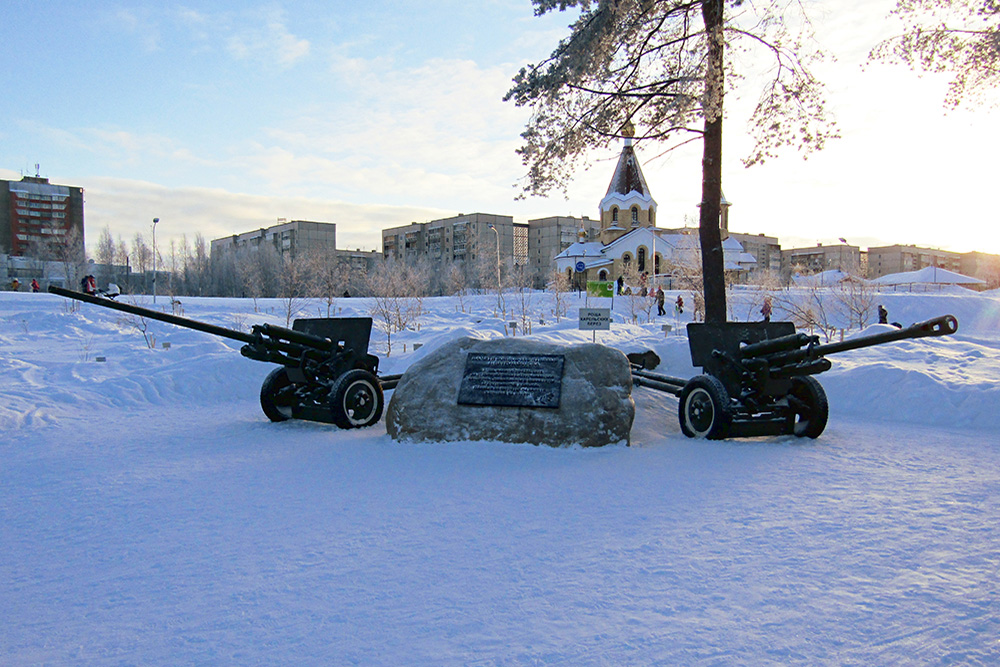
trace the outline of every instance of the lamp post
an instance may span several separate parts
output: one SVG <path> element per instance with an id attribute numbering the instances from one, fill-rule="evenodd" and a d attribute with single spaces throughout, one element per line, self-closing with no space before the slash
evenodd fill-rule
<path id="1" fill-rule="evenodd" d="M 155 235 L 156 225 L 159 221 L 159 217 L 155 217 L 152 221 L 153 225 L 152 230 L 153 262 L 153 302 L 155 305 L 156 301 L 157 292 L 156 285 L 157 263 L 157 258 L 156 239 Z"/>
<path id="2" fill-rule="evenodd" d="M 500 255 L 499 234 L 494 224 L 491 223 L 487 225 L 496 234 L 496 245 L 497 259 L 496 266 L 497 282 L 498 304 L 498 312 L 502 312 L 502 310 L 500 272 Z"/>

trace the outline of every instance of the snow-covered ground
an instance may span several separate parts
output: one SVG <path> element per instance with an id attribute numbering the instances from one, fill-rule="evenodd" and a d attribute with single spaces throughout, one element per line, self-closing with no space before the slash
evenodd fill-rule
<path id="1" fill-rule="evenodd" d="M 840 354 L 821 379 L 831 401 L 830 425 L 817 441 L 786 437 L 714 442 L 688 440 L 679 433 L 674 397 L 638 387 L 631 447 L 557 449 L 493 442 L 410 444 L 391 441 L 382 425 L 350 432 L 311 422 L 269 423 L 257 405 L 260 382 L 272 367 L 240 357 L 237 343 L 153 322 L 154 350 L 118 313 L 44 294 L 0 294 L 0 664 L 775 665 L 1000 664 L 1000 296 L 957 291 L 935 294 L 885 294 L 891 319 L 907 323 L 950 312 L 959 318 L 959 334 Z M 503 322 L 492 315 L 495 297 L 482 296 L 463 314 L 454 298 L 429 299 L 419 328 L 394 337 L 391 356 L 376 336 L 383 373 L 397 373 L 456 335 L 502 336 Z M 620 299 L 613 328 L 596 339 L 626 351 L 653 349 L 665 360 L 659 371 L 682 377 L 693 375 L 681 326 L 664 336 L 660 323 L 681 324 L 672 313 L 654 324 L 626 325 Z M 230 299 L 183 299 L 186 317 L 237 328 L 265 321 L 284 325 L 280 303 Z M 563 342 L 591 341 L 572 316 L 555 323 L 548 295 L 537 295 L 532 337 Z M 366 299 L 339 300 L 340 315 L 367 315 Z M 302 316 L 323 316 L 326 308 L 314 303 Z"/>

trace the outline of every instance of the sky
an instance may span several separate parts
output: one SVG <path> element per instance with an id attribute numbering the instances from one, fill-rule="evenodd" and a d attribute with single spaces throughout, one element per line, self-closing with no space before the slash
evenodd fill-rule
<path id="1" fill-rule="evenodd" d="M 615 164 L 616 150 L 596 153 L 564 194 L 516 200 L 524 168 L 515 152 L 529 112 L 501 101 L 519 67 L 548 56 L 577 14 L 568 13 L 534 17 L 529 0 L 321 2 L 312 0 L 236 3 L 208 0 L 180 3 L 5 0 L 0 17 L 0 179 L 39 174 L 56 183 L 85 188 L 87 243 L 92 248 L 103 228 L 129 241 L 137 232 L 150 236 L 154 216 L 158 244 L 216 238 L 296 219 L 336 222 L 339 248 L 379 250 L 381 229 L 471 212 L 506 214 L 520 222 L 552 215 L 596 216 Z M 784 248 L 835 242 L 841 237 L 860 247 L 904 243 L 954 250 L 1000 253 L 1000 227 L 991 198 L 995 190 L 995 155 L 1000 153 L 999 111 L 989 105 L 944 113 L 945 81 L 897 66 L 865 64 L 869 49 L 899 27 L 888 15 L 894 1 L 805 0 L 820 45 L 834 57 L 816 68 L 843 136 L 805 161 L 794 152 L 748 170 L 739 161 L 747 152 L 744 112 L 760 93 L 749 85 L 728 97 L 723 174 L 732 231 L 777 236 Z M 700 148 L 694 146 L 654 159 L 662 150 L 642 143 L 637 148 L 662 228 L 696 224 L 700 187 Z"/>

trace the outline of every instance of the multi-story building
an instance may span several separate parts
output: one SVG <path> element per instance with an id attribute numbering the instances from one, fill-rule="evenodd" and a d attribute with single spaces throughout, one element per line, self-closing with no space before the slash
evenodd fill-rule
<path id="1" fill-rule="evenodd" d="M 251 249 L 265 247 L 272 248 L 280 255 L 290 254 L 294 256 L 303 252 L 332 250 L 336 248 L 336 225 L 332 223 L 305 221 L 287 221 L 279 219 L 278 224 L 268 227 L 217 239 L 211 241 L 211 252 L 213 257 L 247 248 Z"/>
<path id="2" fill-rule="evenodd" d="M 843 243 L 831 245 L 818 244 L 814 247 L 797 248 L 785 250 L 781 250 L 781 268 L 782 276 L 787 279 L 791 275 L 797 272 L 817 273 L 830 270 L 839 270 L 845 273 L 857 275 L 862 271 L 863 259 L 860 247 Z"/>
<path id="3" fill-rule="evenodd" d="M 976 251 L 961 254 L 961 268 L 960 273 L 986 281 L 988 290 L 1000 287 L 1000 256 Z"/>
<path id="4" fill-rule="evenodd" d="M 217 239 L 211 241 L 211 260 L 214 266 L 224 266 L 228 256 L 265 249 L 273 250 L 278 257 L 296 257 L 302 255 L 318 256 L 346 267 L 352 276 L 352 285 L 356 277 L 367 275 L 382 255 L 376 251 L 342 250 L 336 249 L 336 224 L 330 223 L 297 220 L 293 221 L 281 221 L 273 226 Z"/>
<path id="5" fill-rule="evenodd" d="M 84 262 L 84 202 L 83 189 L 79 187 L 51 184 L 47 178 L 36 176 L 25 176 L 19 181 L 0 180 L 0 254 L 49 260 Z"/>
<path id="6" fill-rule="evenodd" d="M 553 216 L 528 221 L 528 266 L 533 279 L 534 287 L 540 289 L 544 288 L 550 276 L 557 268 L 555 257 L 574 243 L 578 241 L 581 229 L 585 232 L 586 238 L 593 241 L 597 239 L 601 230 L 601 221 L 592 219 L 586 216 L 580 218 L 565 216 Z"/>
<path id="7" fill-rule="evenodd" d="M 778 238 L 761 234 L 750 234 L 729 232 L 728 236 L 735 239 L 742 245 L 744 252 L 748 253 L 756 259 L 756 263 L 749 272 L 748 279 L 752 280 L 769 274 L 777 277 L 781 273 L 782 252 Z"/>
<path id="8" fill-rule="evenodd" d="M 942 250 L 918 247 L 913 245 L 893 245 L 878 247 L 869 247 L 867 252 L 868 258 L 868 266 L 867 277 L 871 279 L 900 272 L 916 271 L 929 266 L 934 266 L 957 272 L 962 272 L 962 256 L 958 253 Z"/>
<path id="9" fill-rule="evenodd" d="M 525 267 L 529 260 L 528 224 L 514 223 L 512 216 L 478 213 L 472 213 L 422 223 L 414 222 L 408 225 L 382 230 L 383 253 L 387 261 L 417 262 L 425 260 L 439 277 L 454 264 L 458 263 L 466 267 L 470 280 L 476 285 L 476 264 L 483 261 L 496 262 L 498 243 L 500 264 L 509 267 Z"/>

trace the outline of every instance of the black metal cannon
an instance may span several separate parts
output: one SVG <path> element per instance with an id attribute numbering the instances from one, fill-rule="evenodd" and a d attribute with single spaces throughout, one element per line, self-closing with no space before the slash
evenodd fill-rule
<path id="1" fill-rule="evenodd" d="M 50 286 L 49 292 L 65 297 L 242 342 L 241 354 L 249 359 L 279 364 L 265 379 L 260 392 L 260 401 L 264 414 L 274 422 L 298 419 L 334 424 L 345 429 L 371 426 L 380 420 L 384 406 L 384 390 L 395 388 L 400 375 L 378 377 L 379 358 L 367 352 L 373 320 L 363 317 L 295 319 L 291 329 L 267 324 L 254 325 L 249 334 L 101 297 Z"/>
<path id="2" fill-rule="evenodd" d="M 792 322 L 732 322 L 687 324 L 692 364 L 702 368 L 703 374 L 687 380 L 654 373 L 634 364 L 632 372 L 634 383 L 670 393 L 679 397 L 679 419 L 682 432 L 689 437 L 714 439 L 791 434 L 801 437 L 817 438 L 826 427 L 829 411 L 826 395 L 821 385 L 813 376 L 832 368 L 827 355 L 900 340 L 954 334 L 958 325 L 955 316 L 945 315 L 905 328 L 827 344 L 820 344 L 818 337 L 796 331 Z"/>

